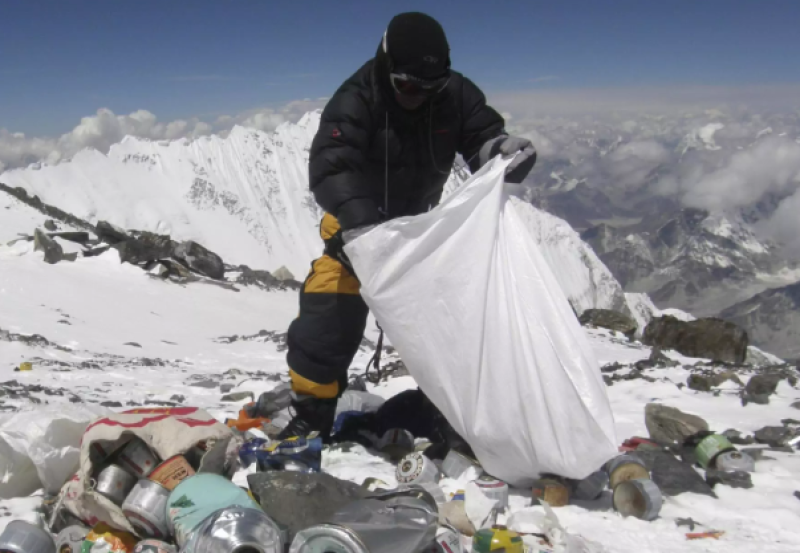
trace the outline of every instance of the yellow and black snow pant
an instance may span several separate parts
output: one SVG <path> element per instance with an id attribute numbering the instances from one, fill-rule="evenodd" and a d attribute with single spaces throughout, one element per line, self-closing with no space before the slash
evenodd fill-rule
<path id="1" fill-rule="evenodd" d="M 300 292 L 300 309 L 298 317 L 291 323 L 288 332 L 288 352 L 287 357 L 293 389 L 296 393 L 312 395 L 321 398 L 336 398 L 346 389 L 349 366 L 358 350 L 363 336 L 368 315 L 368 308 L 360 295 L 360 285 L 344 255 L 339 223 L 336 218 L 326 213 L 320 224 L 320 233 L 325 245 L 325 253 L 314 262 Z"/>

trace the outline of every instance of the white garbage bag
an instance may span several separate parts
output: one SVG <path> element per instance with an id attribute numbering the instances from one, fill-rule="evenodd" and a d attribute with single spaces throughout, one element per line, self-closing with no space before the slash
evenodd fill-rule
<path id="1" fill-rule="evenodd" d="M 33 410 L 19 412 L 0 418 L 0 498 L 24 497 L 41 488 L 48 494 L 56 494 L 78 469 L 81 439 L 86 428 L 91 421 L 110 410 L 98 406 L 67 404 L 38 406 Z"/>
<path id="2" fill-rule="evenodd" d="M 526 485 L 543 472 L 579 479 L 589 475 L 617 453 L 614 422 L 601 373 L 583 331 L 554 275 L 521 221 L 504 186 L 504 169 L 509 161 L 496 157 L 436 208 L 425 214 L 388 221 L 344 247 L 362 284 L 361 294 L 399 353 L 416 382 L 469 444 L 487 472 L 514 485 Z"/>

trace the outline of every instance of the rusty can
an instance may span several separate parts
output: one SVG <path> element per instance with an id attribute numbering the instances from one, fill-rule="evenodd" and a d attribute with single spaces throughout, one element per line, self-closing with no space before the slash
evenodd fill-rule
<path id="1" fill-rule="evenodd" d="M 183 455 L 176 455 L 165 461 L 153 470 L 153 472 L 149 475 L 149 479 L 158 483 L 165 487 L 167 490 L 171 491 L 183 480 L 191 476 L 195 475 L 195 471 Z"/>
<path id="2" fill-rule="evenodd" d="M 123 512 L 139 536 L 161 539 L 166 538 L 169 534 L 169 530 L 167 518 L 167 501 L 171 492 L 156 482 L 146 479 L 140 479 L 126 499 L 122 506 Z"/>
<path id="3" fill-rule="evenodd" d="M 609 487 L 613 490 L 619 483 L 634 479 L 645 479 L 650 478 L 650 474 L 642 460 L 638 457 L 632 454 L 627 453 L 618 456 L 610 460 L 606 466 L 606 470 L 609 476 Z"/>
<path id="4" fill-rule="evenodd" d="M 125 446 L 115 458 L 115 462 L 130 473 L 139 478 L 145 478 L 158 466 L 159 462 L 158 458 L 142 440 L 137 438 L 132 438 Z"/>
<path id="5" fill-rule="evenodd" d="M 118 506 L 122 505 L 125 499 L 136 483 L 137 479 L 126 471 L 116 465 L 109 465 L 99 473 L 94 490 L 108 499 Z"/>
<path id="6" fill-rule="evenodd" d="M 568 504 L 570 497 L 570 493 L 568 485 L 559 477 L 555 476 L 546 476 L 535 481 L 532 489 L 533 497 L 538 500 L 543 501 L 552 507 L 560 507 Z"/>

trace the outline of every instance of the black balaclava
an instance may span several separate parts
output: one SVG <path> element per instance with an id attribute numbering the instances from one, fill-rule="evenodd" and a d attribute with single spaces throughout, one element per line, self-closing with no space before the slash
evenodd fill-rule
<path id="1" fill-rule="evenodd" d="M 396 15 L 390 22 L 385 35 L 385 42 L 389 60 L 393 63 L 393 72 L 406 73 L 422 79 L 436 79 L 446 74 L 450 66 L 449 51 L 449 45 L 443 28 L 436 20 L 425 14 L 417 12 L 409 12 Z"/>

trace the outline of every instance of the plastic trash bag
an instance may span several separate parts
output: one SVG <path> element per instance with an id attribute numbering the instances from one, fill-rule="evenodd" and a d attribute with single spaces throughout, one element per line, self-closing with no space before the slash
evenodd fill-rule
<path id="1" fill-rule="evenodd" d="M 0 419 L 0 498 L 25 497 L 42 487 L 47 494 L 57 494 L 64 483 L 78 471 L 81 439 L 88 424 L 100 415 L 107 413 L 108 409 L 96 406 L 65 404 L 37 406 L 34 410 L 18 412 Z"/>
<path id="2" fill-rule="evenodd" d="M 586 338 L 556 278 L 520 219 L 504 185 L 504 169 L 509 161 L 496 157 L 436 208 L 425 214 L 388 221 L 344 247 L 362 284 L 361 294 L 422 390 L 468 442 L 487 472 L 513 485 L 526 485 L 543 472 L 581 479 L 589 475 L 617 453 L 613 417 L 599 368 Z"/>

